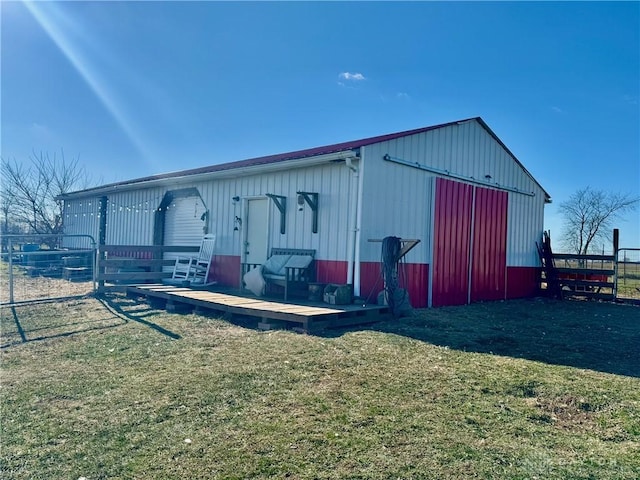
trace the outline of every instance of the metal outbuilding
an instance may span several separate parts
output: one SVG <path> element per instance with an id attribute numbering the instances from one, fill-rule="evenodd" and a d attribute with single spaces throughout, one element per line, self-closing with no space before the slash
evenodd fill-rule
<path id="1" fill-rule="evenodd" d="M 199 245 L 204 233 L 216 233 L 217 243 L 213 274 L 220 285 L 238 286 L 240 282 L 241 263 L 262 263 L 271 247 L 315 249 L 318 282 L 352 284 L 357 296 L 375 298 L 382 285 L 380 279 L 380 243 L 368 241 L 392 236 L 422 240 L 406 257 L 403 269 L 413 307 L 453 305 L 534 295 L 538 287 L 539 260 L 536 245 L 542 237 L 544 207 L 551 197 L 480 117 L 316 148 L 152 176 L 100 186 L 64 195 L 64 228 L 66 234 L 90 234 L 99 239 L 101 223 L 105 245 Z"/>

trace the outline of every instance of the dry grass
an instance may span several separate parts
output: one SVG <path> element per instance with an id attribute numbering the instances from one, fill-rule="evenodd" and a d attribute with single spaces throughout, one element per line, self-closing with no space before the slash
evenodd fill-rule
<path id="1" fill-rule="evenodd" d="M 636 479 L 640 471 L 640 383 L 638 307 L 586 302 L 517 301 L 420 311 L 412 318 L 321 336 L 300 335 L 285 331 L 257 332 L 217 318 L 168 314 L 119 296 L 104 303 L 91 299 L 2 310 L 1 372 L 2 444 L 0 455 L 0 477 L 9 479 L 36 478 L 328 478 L 514 478 L 565 478 Z"/>
<path id="2" fill-rule="evenodd" d="M 39 300 L 44 300 L 52 298 L 59 298 L 81 296 L 93 293 L 93 282 L 89 281 L 71 281 L 61 278 L 61 272 L 56 273 L 57 277 L 52 277 L 38 276 L 32 277 L 28 275 L 23 268 L 14 265 L 14 269 L 13 282 L 14 280 L 13 292 L 14 302 L 21 302 Z M 0 303 L 8 303 L 10 299 L 9 290 L 9 281 L 8 266 L 6 262 L 0 262 Z"/>

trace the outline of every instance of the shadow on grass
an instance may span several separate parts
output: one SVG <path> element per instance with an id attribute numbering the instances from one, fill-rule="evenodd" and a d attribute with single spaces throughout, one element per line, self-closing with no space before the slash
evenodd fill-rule
<path id="1" fill-rule="evenodd" d="M 433 344 L 463 351 L 494 354 L 580 368 L 621 375 L 640 377 L 640 310 L 639 306 L 571 300 L 560 301 L 540 298 L 475 304 L 464 306 L 416 310 L 412 316 L 378 323 L 357 329 L 386 332 L 405 336 Z M 328 332 L 328 336 L 340 335 L 350 330 Z"/>
<path id="2" fill-rule="evenodd" d="M 70 318 L 61 315 L 39 318 L 35 323 L 30 313 L 21 316 L 19 309 L 14 306 L 3 316 L 7 326 L 3 327 L 1 349 L 23 344 L 40 341 L 73 336 L 85 333 L 116 328 L 124 325 L 131 321 L 145 326 L 172 339 L 180 339 L 181 336 L 154 323 L 144 318 L 158 314 L 150 308 L 138 309 L 134 312 L 125 312 L 118 303 L 99 298 L 100 302 L 111 315 L 107 317 L 100 315 L 79 320 L 76 316 L 71 315 Z M 8 327 L 11 323 L 15 324 L 15 329 Z M 24 305 L 20 308 L 28 308 L 28 305 Z"/>
<path id="3" fill-rule="evenodd" d="M 640 307 L 636 306 L 592 301 L 567 300 L 563 301 L 541 298 L 481 303 L 463 306 L 415 310 L 413 316 L 344 329 L 327 329 L 318 335 L 329 338 L 340 336 L 349 331 L 377 331 L 405 336 L 433 344 L 463 351 L 500 355 L 621 375 L 640 377 Z M 124 311 L 122 300 L 100 300 L 104 305 L 126 318 L 143 324 L 175 339 L 181 337 L 143 319 L 143 315 L 150 315 L 149 308 Z M 257 330 L 259 320 L 255 317 L 211 313 L 239 327 Z M 139 300 L 130 300 L 130 305 L 142 306 Z"/>
<path id="4" fill-rule="evenodd" d="M 182 338 L 179 334 L 173 332 L 143 318 L 146 317 L 158 314 L 149 308 L 138 310 L 134 313 L 124 311 L 120 305 L 121 300 L 117 301 L 110 300 L 107 298 L 102 297 L 97 300 L 104 305 L 110 312 L 122 319 L 138 323 L 150 328 L 172 339 L 176 340 Z"/>
<path id="5" fill-rule="evenodd" d="M 88 320 L 80 322 L 58 323 L 52 323 L 47 326 L 41 326 L 34 328 L 24 327 L 22 322 L 18 314 L 16 307 L 11 307 L 11 313 L 19 338 L 14 338 L 15 336 L 3 331 L 3 339 L 9 339 L 0 345 L 0 349 L 6 348 L 20 344 L 67 337 L 89 332 L 114 328 L 123 325 L 127 321 L 108 322 L 103 319 L 97 320 Z M 38 332 L 38 335 L 32 335 Z"/>

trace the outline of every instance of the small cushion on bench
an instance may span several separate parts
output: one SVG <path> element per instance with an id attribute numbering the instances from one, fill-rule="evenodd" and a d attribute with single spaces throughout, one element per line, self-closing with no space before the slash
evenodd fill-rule
<path id="1" fill-rule="evenodd" d="M 306 268 L 310 265 L 313 260 L 313 257 L 309 255 L 292 255 L 284 267 L 287 268 Z"/>
<path id="2" fill-rule="evenodd" d="M 292 256 L 293 255 L 272 255 L 263 265 L 265 273 L 271 273 L 277 275 L 285 275 L 285 266 Z"/>

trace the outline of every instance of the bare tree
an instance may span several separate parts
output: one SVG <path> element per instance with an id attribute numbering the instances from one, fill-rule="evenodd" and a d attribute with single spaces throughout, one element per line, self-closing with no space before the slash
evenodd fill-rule
<path id="1" fill-rule="evenodd" d="M 606 236 L 612 228 L 613 220 L 620 218 L 622 214 L 635 209 L 640 199 L 627 194 L 616 193 L 597 190 L 587 187 L 577 191 L 565 202 L 561 203 L 559 209 L 564 220 L 563 243 L 564 247 L 578 254 L 587 254 L 592 246 L 599 241 L 606 242 Z"/>
<path id="2" fill-rule="evenodd" d="M 78 158 L 67 161 L 62 150 L 60 156 L 34 152 L 30 155 L 28 164 L 19 163 L 14 159 L 10 161 L 2 159 L 0 170 L 2 181 L 2 192 L 0 204 L 0 212 L 3 216 L 3 228 L 6 234 L 12 228 L 36 234 L 58 234 L 62 232 L 62 222 L 63 202 L 57 199 L 59 195 L 87 187 L 90 180 L 83 166 L 79 164 Z"/>
<path id="3" fill-rule="evenodd" d="M 3 235 L 11 232 L 13 225 L 12 219 L 11 217 L 12 207 L 15 202 L 15 194 L 11 185 L 7 185 L 4 181 L 0 190 L 0 214 L 2 217 L 1 232 Z"/>

